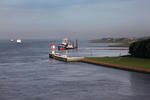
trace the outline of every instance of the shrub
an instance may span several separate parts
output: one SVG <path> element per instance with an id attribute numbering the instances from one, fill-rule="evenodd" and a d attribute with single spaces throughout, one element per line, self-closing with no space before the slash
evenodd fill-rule
<path id="1" fill-rule="evenodd" d="M 132 43 L 133 44 L 130 44 L 129 48 L 129 52 L 132 56 L 141 57 L 145 57 L 150 58 L 150 39 L 145 39 L 147 40 L 144 40 Z"/>

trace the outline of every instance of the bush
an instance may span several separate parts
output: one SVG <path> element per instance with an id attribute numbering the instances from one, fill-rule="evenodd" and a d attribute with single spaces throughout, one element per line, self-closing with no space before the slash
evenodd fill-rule
<path id="1" fill-rule="evenodd" d="M 150 58 L 150 39 L 145 39 L 147 40 L 144 40 L 132 43 L 133 44 L 130 44 L 129 48 L 129 52 L 132 56 L 139 57 L 143 57 Z"/>

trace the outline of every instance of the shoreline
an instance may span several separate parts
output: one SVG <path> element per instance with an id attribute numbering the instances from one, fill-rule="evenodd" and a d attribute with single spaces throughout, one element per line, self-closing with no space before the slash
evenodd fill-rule
<path id="1" fill-rule="evenodd" d="M 146 73 L 150 74 L 150 69 L 144 68 L 134 67 L 122 65 L 109 63 L 108 62 L 98 61 L 94 60 L 90 60 L 86 58 L 85 58 L 81 60 L 81 62 L 86 63 L 97 65 L 101 65 L 107 67 L 119 69 L 130 71 L 139 72 Z"/>

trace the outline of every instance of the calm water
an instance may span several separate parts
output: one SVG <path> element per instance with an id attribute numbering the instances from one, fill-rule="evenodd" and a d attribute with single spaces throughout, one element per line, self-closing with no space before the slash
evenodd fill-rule
<path id="1" fill-rule="evenodd" d="M 48 46 L 49 40 L 37 40 L 31 41 L 23 40 L 23 44 L 19 44 L 11 43 L 8 41 L 2 41 L 1 39 L 0 44 L 0 100 L 142 100 L 150 100 L 150 76 L 147 74 L 126 71 L 110 68 L 88 64 L 76 62 L 68 63 L 63 62 L 54 60 L 48 58 Z M 79 50 L 72 50 L 70 56 L 115 56 L 120 55 L 127 54 L 127 51 L 123 51 L 113 50 L 112 51 L 106 50 L 88 50 L 83 49 Z M 107 48 L 107 44 L 93 44 L 82 42 L 79 47 L 86 48 Z"/>

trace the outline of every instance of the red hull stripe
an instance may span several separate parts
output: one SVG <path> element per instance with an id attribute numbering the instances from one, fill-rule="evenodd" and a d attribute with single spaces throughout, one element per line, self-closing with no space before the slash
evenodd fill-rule
<path id="1" fill-rule="evenodd" d="M 65 50 L 65 48 L 59 48 L 59 50 Z"/>

